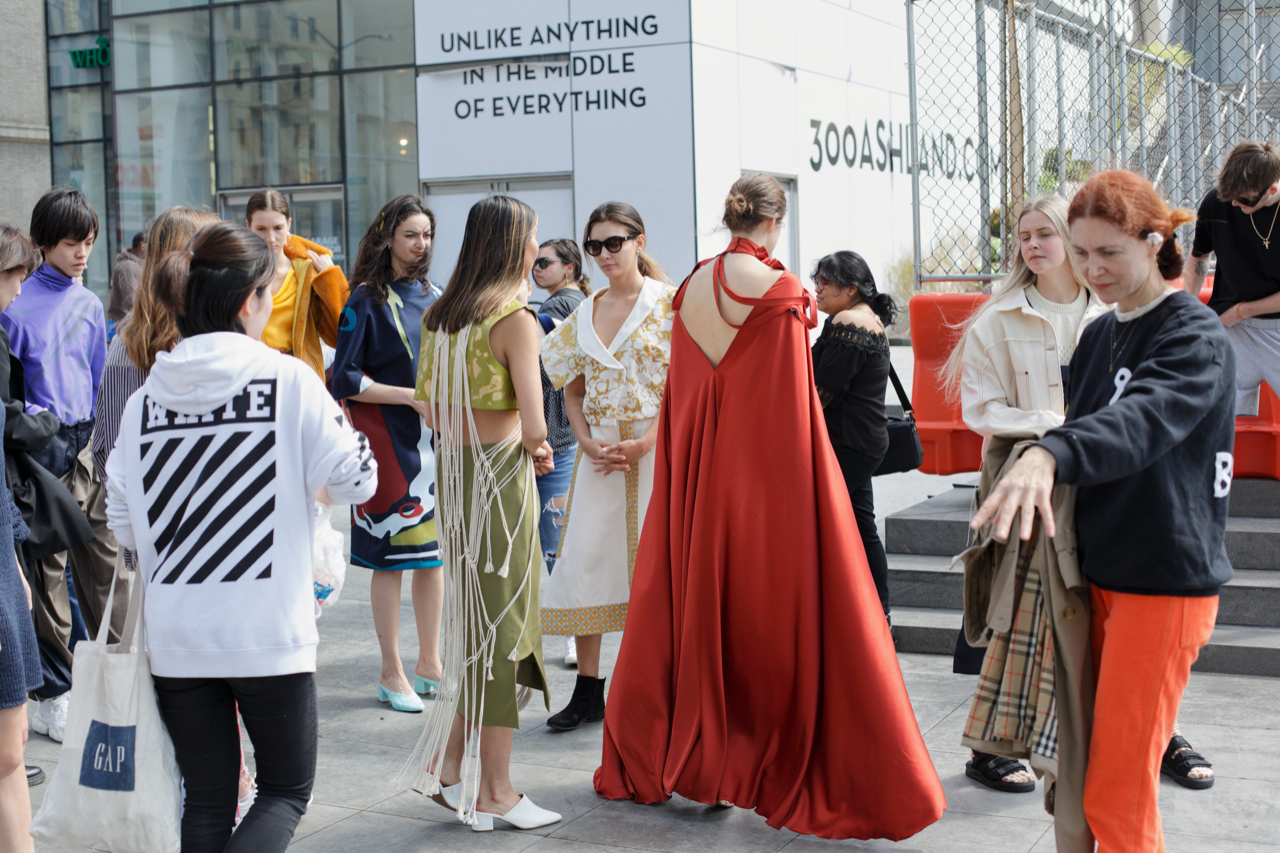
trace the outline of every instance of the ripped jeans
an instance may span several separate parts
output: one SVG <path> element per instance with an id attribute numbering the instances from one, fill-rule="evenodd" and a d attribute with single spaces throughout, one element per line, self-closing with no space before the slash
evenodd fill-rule
<path id="1" fill-rule="evenodd" d="M 553 457 L 555 466 L 554 470 L 545 475 L 535 478 L 541 510 L 538 530 L 548 573 L 553 570 L 560 539 L 560 534 L 565 511 L 566 496 L 569 491 L 572 480 L 574 463 L 578 448 L 576 444 L 566 449 L 555 452 Z"/>

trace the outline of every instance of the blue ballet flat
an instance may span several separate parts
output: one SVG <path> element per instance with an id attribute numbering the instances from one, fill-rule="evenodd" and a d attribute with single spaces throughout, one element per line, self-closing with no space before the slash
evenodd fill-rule
<path id="1" fill-rule="evenodd" d="M 415 675 L 414 689 L 416 694 L 434 697 L 440 686 L 440 682 Z"/>
<path id="2" fill-rule="evenodd" d="M 415 694 L 402 694 L 391 692 L 379 683 L 378 688 L 378 700 L 383 703 L 389 703 L 393 710 L 410 713 L 418 713 L 423 711 L 425 706 L 421 699 Z"/>

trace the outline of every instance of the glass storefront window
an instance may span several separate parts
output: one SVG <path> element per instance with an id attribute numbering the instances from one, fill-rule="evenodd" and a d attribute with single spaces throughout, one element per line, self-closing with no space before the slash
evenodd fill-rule
<path id="1" fill-rule="evenodd" d="M 113 16 L 178 9 L 193 7 L 207 7 L 205 0 L 112 0 L 112 6 Z"/>
<path id="2" fill-rule="evenodd" d="M 117 157 L 116 175 L 120 233 L 130 235 L 143 229 L 149 219 L 172 205 L 211 206 L 213 202 L 210 91 L 208 87 L 116 95 L 115 105 L 120 133 L 115 142 Z"/>
<path id="3" fill-rule="evenodd" d="M 106 43 L 107 37 L 93 33 L 48 39 L 48 50 L 49 86 L 53 87 L 102 82 L 109 78 L 100 62 L 100 53 L 105 47 L 97 42 L 100 37 Z"/>
<path id="4" fill-rule="evenodd" d="M 397 65 L 412 65 L 415 61 L 414 26 L 414 13 L 412 0 L 383 0 L 377 3 L 357 2 L 357 0 L 341 0 L 343 32 L 342 41 L 344 69 L 383 67 Z"/>
<path id="5" fill-rule="evenodd" d="M 47 0 L 48 18 L 48 35 L 53 36 L 99 30 L 99 0 Z"/>
<path id="6" fill-rule="evenodd" d="M 338 33 L 336 0 L 284 0 L 276 2 L 220 7 L 214 11 L 214 46 L 217 80 L 233 80 L 259 77 L 334 71 L 338 69 Z"/>
<path id="7" fill-rule="evenodd" d="M 68 184 L 80 190 L 98 215 L 99 223 L 99 233 L 86 270 L 83 282 L 91 291 L 105 298 L 109 282 L 110 242 L 107 237 L 108 227 L 108 206 L 104 142 L 60 145 L 53 146 L 53 178 L 55 184 Z"/>
<path id="8" fill-rule="evenodd" d="M 345 75 L 345 120 L 347 155 L 348 241 L 353 253 L 372 218 L 387 200 L 397 195 L 416 191 L 418 180 L 415 70 L 411 69 Z"/>
<path id="9" fill-rule="evenodd" d="M 120 90 L 172 86 L 210 81 L 209 15 L 207 9 L 121 19 L 114 22 L 114 37 L 112 43 L 115 89 Z"/>
<path id="10" fill-rule="evenodd" d="M 221 85 L 217 89 L 217 121 L 218 181 L 222 187 L 258 187 L 268 185 L 293 185 L 334 182 L 341 179 L 339 120 L 339 85 L 337 76 L 316 76 L 262 82 Z"/>
<path id="11" fill-rule="evenodd" d="M 87 86 L 74 88 L 53 90 L 50 94 L 51 108 L 51 131 L 53 143 L 60 142 L 101 139 L 104 135 L 104 119 L 102 90 L 100 86 Z"/>

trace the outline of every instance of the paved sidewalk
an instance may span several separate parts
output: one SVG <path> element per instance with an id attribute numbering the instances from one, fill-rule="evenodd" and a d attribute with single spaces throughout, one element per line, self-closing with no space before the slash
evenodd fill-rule
<path id="1" fill-rule="evenodd" d="M 747 811 L 713 809 L 677 798 L 661 807 L 602 801 L 594 793 L 591 779 L 602 747 L 599 723 L 570 734 L 556 734 L 543 725 L 549 713 L 536 701 L 524 712 L 513 750 L 512 780 L 540 805 L 563 813 L 563 823 L 528 833 L 505 829 L 480 835 L 455 822 L 451 813 L 417 794 L 394 789 L 389 781 L 407 758 L 421 730 L 422 717 L 392 712 L 374 701 L 379 659 L 368 600 L 368 572 L 352 569 L 342 600 L 321 618 L 319 681 L 320 745 L 315 801 L 299 828 L 293 850 L 341 853 L 368 851 L 530 851 L 534 853 L 599 853 L 628 850 L 746 853 L 786 850 L 790 853 L 816 852 L 834 844 L 849 850 L 944 851 L 948 853 L 1046 853 L 1053 850 L 1051 820 L 1042 810 L 1040 795 L 1000 795 L 975 785 L 964 776 L 965 751 L 957 745 L 974 679 L 949 673 L 950 659 L 918 655 L 899 656 L 916 715 L 945 788 L 949 807 L 941 821 L 905 842 L 830 842 L 770 829 L 761 817 Z M 1258 853 L 1280 849 L 1280 681 L 1258 678 L 1195 674 L 1184 703 L 1182 724 L 1191 741 L 1215 762 L 1219 781 L 1210 791 L 1188 791 L 1164 780 L 1161 799 L 1169 851 L 1191 853 Z M 571 693 L 575 670 L 564 668 L 562 639 L 546 639 L 546 658 L 556 711 Z M 33 733 L 26 756 L 51 774 L 58 758 L 58 744 Z M 409 662 L 414 648 L 411 610 L 405 606 L 401 649 Z M 611 671 L 620 638 L 613 634 L 605 641 L 605 671 Z M 47 784 L 31 790 L 37 808 Z"/>

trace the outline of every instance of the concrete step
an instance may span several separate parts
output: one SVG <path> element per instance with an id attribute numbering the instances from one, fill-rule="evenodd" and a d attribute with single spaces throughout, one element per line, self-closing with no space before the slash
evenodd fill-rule
<path id="1" fill-rule="evenodd" d="M 963 551 L 968 545 L 972 489 L 965 487 L 955 487 L 918 504 L 888 516 L 885 520 L 885 546 L 887 551 L 902 554 L 953 556 Z M 1280 570 L 1280 517 L 1232 517 L 1228 518 L 1226 544 L 1229 559 L 1235 569 Z M 1264 502 L 1256 499 L 1258 494 L 1267 495 L 1272 491 L 1269 485 L 1258 488 L 1246 487 L 1246 507 Z"/>
<path id="2" fill-rule="evenodd" d="M 1268 479 L 1252 478 L 1235 478 L 1232 483 L 1229 505 L 1230 516 L 1248 518 L 1280 518 L 1280 481 Z"/>
<path id="3" fill-rule="evenodd" d="M 1220 624 L 1215 629 L 1209 644 L 1202 650 L 1192 671 L 1280 678 L 1280 629 L 1224 625 Z M 959 610 L 901 607 L 894 605 L 892 618 L 898 651 L 951 656 L 954 652 L 957 634 L 961 626 L 961 614 Z"/>
<path id="4" fill-rule="evenodd" d="M 963 570 L 961 566 L 951 567 L 951 558 L 926 555 L 888 554 L 890 601 L 895 610 L 899 606 L 960 610 L 963 606 Z M 1280 628 L 1280 572 L 1242 569 L 1235 571 L 1235 577 L 1221 590 L 1217 623 L 1224 625 Z"/>

